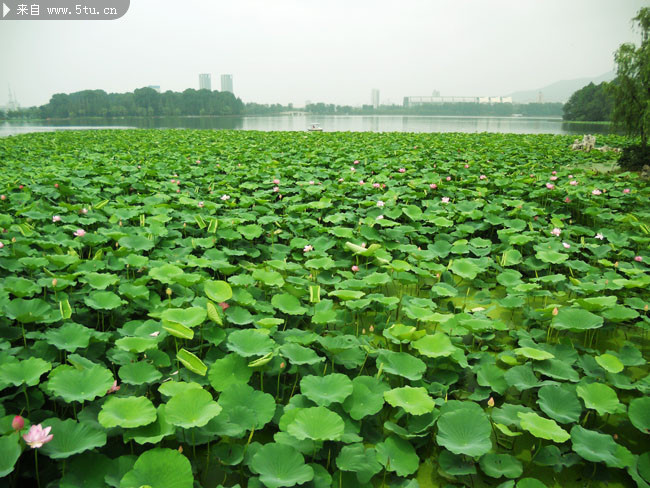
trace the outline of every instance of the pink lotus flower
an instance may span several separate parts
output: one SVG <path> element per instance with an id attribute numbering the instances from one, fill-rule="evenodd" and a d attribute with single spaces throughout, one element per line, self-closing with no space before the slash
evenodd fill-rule
<path id="1" fill-rule="evenodd" d="M 58 189 L 59 188 L 59 184 L 57 182 L 56 184 L 55 182 L 54 187 Z"/>
<path id="2" fill-rule="evenodd" d="M 482 174 L 481 174 L 479 178 L 481 180 L 482 180 L 486 179 L 486 175 Z"/>
<path id="3" fill-rule="evenodd" d="M 442 203 L 449 203 L 450 199 L 449 197 L 442 197 L 441 199 Z"/>
<path id="4" fill-rule="evenodd" d="M 0 242 L 0 248 L 1 250 L 4 246 L 4 243 Z"/>
<path id="5" fill-rule="evenodd" d="M 446 181 L 451 181 L 452 178 L 449 176 L 447 176 L 446 179 Z"/>
<path id="6" fill-rule="evenodd" d="M 556 175 L 557 173 L 557 171 L 552 171 L 552 175 Z"/>
<path id="7" fill-rule="evenodd" d="M 230 196 L 226 194 L 225 194 L 220 197 L 220 198 L 222 201 L 226 201 L 230 199 Z"/>
<path id="8" fill-rule="evenodd" d="M 85 230 L 81 229 L 77 229 L 74 233 L 74 235 L 78 237 L 82 237 L 86 234 Z"/>
<path id="9" fill-rule="evenodd" d="M 44 444 L 51 441 L 53 438 L 53 434 L 49 434 L 51 427 L 47 426 L 44 430 L 41 424 L 32 425 L 27 433 L 23 435 L 23 438 L 28 445 L 32 448 L 40 448 Z"/>
<path id="10" fill-rule="evenodd" d="M 16 431 L 22 430 L 24 427 L 25 422 L 23 418 L 19 415 L 15 415 L 13 419 L 11 424 L 13 429 Z"/>
<path id="11" fill-rule="evenodd" d="M 642 262 L 643 260 L 642 256 L 638 255 L 634 257 L 634 260 L 637 262 Z"/>
<path id="12" fill-rule="evenodd" d="M 353 164 L 357 165 L 361 162 L 359 160 L 355 160 Z"/>
<path id="13" fill-rule="evenodd" d="M 227 303 L 225 302 L 221 302 L 218 304 L 222 309 L 224 311 L 231 306 Z"/>
<path id="14" fill-rule="evenodd" d="M 304 245 L 303 252 L 309 252 L 313 250 L 313 246 L 309 245 L 306 245 L 305 247 Z"/>
<path id="15" fill-rule="evenodd" d="M 312 180 L 310 180 L 309 183 L 310 185 L 314 185 L 315 182 Z"/>
<path id="16" fill-rule="evenodd" d="M 556 227 L 552 229 L 551 234 L 555 236 L 559 236 L 561 233 L 561 229 L 560 229 Z"/>
<path id="17" fill-rule="evenodd" d="M 4 200 L 2 201 L 6 200 L 6 196 L 3 194 L 4 195 L 0 195 L 0 200 Z"/>
<path id="18" fill-rule="evenodd" d="M 469 168 L 469 164 L 465 164 L 464 167 L 464 168 L 468 169 L 466 168 Z"/>
<path id="19" fill-rule="evenodd" d="M 353 172 L 357 171 L 356 170 L 354 167 L 350 167 L 350 171 Z"/>
<path id="20" fill-rule="evenodd" d="M 564 201 L 567 203 L 568 203 L 572 200 L 568 197 L 569 196 L 565 197 Z"/>
<path id="21" fill-rule="evenodd" d="M 572 180 L 568 183 L 570 183 L 570 185 L 575 186 L 578 184 L 577 180 Z"/>
<path id="22" fill-rule="evenodd" d="M 399 171 L 399 173 L 405 173 L 406 171 L 406 169 L 405 168 L 401 168 L 397 171 Z"/>
<path id="23" fill-rule="evenodd" d="M 437 189 L 437 184 L 433 183 L 432 183 L 429 185 L 430 189 Z"/>
<path id="24" fill-rule="evenodd" d="M 87 214 L 88 213 L 88 209 L 86 208 L 82 208 L 80 212 L 83 214 Z"/>
<path id="25" fill-rule="evenodd" d="M 351 269 L 353 272 L 357 272 L 359 271 L 359 267 L 357 265 L 353 265 L 351 268 Z"/>
<path id="26" fill-rule="evenodd" d="M 630 193 L 630 189 L 629 188 L 625 188 L 623 191 L 624 194 L 628 194 Z"/>
<path id="27" fill-rule="evenodd" d="M 573 175 L 568 175 L 568 178 L 571 179 L 573 178 Z"/>
<path id="28" fill-rule="evenodd" d="M 558 179 L 558 177 L 556 176 L 551 176 L 550 179 L 552 181 L 554 181 Z"/>
<path id="29" fill-rule="evenodd" d="M 551 190 L 555 188 L 555 185 L 554 185 L 550 183 L 546 183 L 546 188 Z"/>
<path id="30" fill-rule="evenodd" d="M 380 220 L 384 219 L 384 216 L 382 215 L 380 215 L 376 217 L 376 220 Z"/>
<path id="31" fill-rule="evenodd" d="M 54 215 L 52 218 L 52 222 L 57 222 L 61 221 L 61 217 L 58 215 Z"/>
<path id="32" fill-rule="evenodd" d="M 594 189 L 591 193 L 593 194 L 591 195 L 601 195 L 602 193 L 602 191 L 598 189 Z"/>
<path id="33" fill-rule="evenodd" d="M 112 386 L 108 389 L 106 394 L 111 394 L 118 391 L 121 387 L 117 384 L 117 380 L 114 380 L 114 382 Z"/>
<path id="34" fill-rule="evenodd" d="M 381 185 L 378 183 L 373 183 L 373 188 L 380 188 Z"/>
<path id="35" fill-rule="evenodd" d="M 280 180 L 276 178 L 276 179 L 273 180 L 273 182 L 275 185 L 279 185 L 280 184 Z"/>
<path id="36" fill-rule="evenodd" d="M 200 160 L 196 160 L 196 163 L 199 164 L 202 162 Z"/>
<path id="37" fill-rule="evenodd" d="M 273 188 L 273 192 L 279 192 L 279 188 L 280 187 L 276 186 Z"/>
<path id="38" fill-rule="evenodd" d="M 595 236 L 596 239 L 603 240 L 604 238 L 603 234 L 599 233 L 598 232 Z"/>
<path id="39" fill-rule="evenodd" d="M 382 206 L 386 205 L 382 200 L 378 200 L 377 202 L 377 206 L 380 207 L 384 207 Z"/>
<path id="40" fill-rule="evenodd" d="M 364 185 L 365 184 L 364 180 L 360 180 L 359 183 L 359 185 Z"/>
<path id="41" fill-rule="evenodd" d="M 203 201 L 199 201 L 198 203 L 198 207 L 201 208 L 205 207 L 204 206 L 204 202 Z"/>
<path id="42" fill-rule="evenodd" d="M 568 243 L 564 242 L 562 242 L 562 244 L 565 249 L 569 249 L 571 247 Z"/>

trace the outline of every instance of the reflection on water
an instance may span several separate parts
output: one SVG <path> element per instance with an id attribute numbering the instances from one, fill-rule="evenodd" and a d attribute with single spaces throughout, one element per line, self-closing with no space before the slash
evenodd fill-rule
<path id="1" fill-rule="evenodd" d="M 32 132 L 39 132 L 59 130 L 144 128 L 181 128 L 222 130 L 303 131 L 312 123 L 320 123 L 324 131 L 419 132 L 463 132 L 468 133 L 483 132 L 558 134 L 606 134 L 610 131 L 608 125 L 587 123 L 573 124 L 563 122 L 560 118 L 437 116 L 324 116 L 301 115 L 297 116 L 201 117 L 128 117 L 99 119 L 95 118 L 77 118 L 68 120 L 14 121 L 0 123 L 0 136 L 4 136 Z"/>

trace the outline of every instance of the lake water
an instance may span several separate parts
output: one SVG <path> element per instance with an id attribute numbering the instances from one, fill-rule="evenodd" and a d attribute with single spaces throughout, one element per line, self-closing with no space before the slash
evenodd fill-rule
<path id="1" fill-rule="evenodd" d="M 44 132 L 60 130 L 146 128 L 188 128 L 192 129 L 280 131 L 305 131 L 310 124 L 319 122 L 324 131 L 419 132 L 462 132 L 466 133 L 485 132 L 549 134 L 606 134 L 610 131 L 608 125 L 583 123 L 577 124 L 563 122 L 561 118 L 440 116 L 390 116 L 386 115 L 360 116 L 341 116 L 281 115 L 277 116 L 216 117 L 132 117 L 99 119 L 93 118 L 80 118 L 67 120 L 21 121 L 10 121 L 0 122 L 0 137 L 31 132 Z"/>

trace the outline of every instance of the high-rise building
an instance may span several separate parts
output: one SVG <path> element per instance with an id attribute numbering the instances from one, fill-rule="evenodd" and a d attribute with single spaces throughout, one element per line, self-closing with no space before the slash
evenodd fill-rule
<path id="1" fill-rule="evenodd" d="M 379 89 L 372 89 L 371 94 L 371 102 L 374 109 L 377 109 L 379 106 L 380 97 L 380 93 Z"/>
<path id="2" fill-rule="evenodd" d="M 207 73 L 203 73 L 205 74 L 199 74 L 199 89 L 206 89 L 211 91 L 211 74 Z"/>
<path id="3" fill-rule="evenodd" d="M 232 74 L 222 74 L 221 77 L 221 91 L 223 92 L 227 92 L 234 93 L 233 86 L 233 78 Z"/>

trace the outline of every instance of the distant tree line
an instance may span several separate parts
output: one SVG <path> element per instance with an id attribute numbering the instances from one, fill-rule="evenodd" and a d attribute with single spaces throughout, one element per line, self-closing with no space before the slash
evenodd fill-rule
<path id="1" fill-rule="evenodd" d="M 134 92 L 120 93 L 107 93 L 102 90 L 85 90 L 69 94 L 54 94 L 46 105 L 10 112 L 4 117 L 15 118 L 56 118 L 89 117 L 141 116 L 182 115 L 242 115 L 244 111 L 244 103 L 229 92 L 187 89 L 182 92 L 167 91 L 161 94 L 151 88 L 138 88 Z"/>
<path id="2" fill-rule="evenodd" d="M 603 82 L 597 85 L 592 82 L 573 93 L 563 108 L 563 119 L 571 121 L 611 121 L 612 113 L 614 106 L 614 88 L 616 81 L 611 83 Z"/>
<path id="3" fill-rule="evenodd" d="M 523 104 L 503 103 L 493 104 L 471 103 L 460 103 L 425 104 L 409 107 L 398 105 L 382 105 L 375 109 L 372 105 L 364 105 L 360 107 L 345 106 L 320 103 L 308 104 L 305 109 L 309 113 L 327 115 L 437 115 L 460 116 L 511 116 L 516 113 L 525 116 L 562 116 L 562 103 L 535 103 Z"/>

